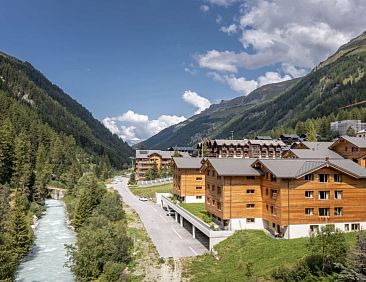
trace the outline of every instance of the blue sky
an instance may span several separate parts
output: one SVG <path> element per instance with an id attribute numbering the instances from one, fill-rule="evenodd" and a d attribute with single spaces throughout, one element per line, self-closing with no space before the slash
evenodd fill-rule
<path id="1" fill-rule="evenodd" d="M 66 92 L 86 107 L 113 132 L 132 143 L 145 139 L 168 125 L 181 121 L 217 101 L 247 94 L 252 90 L 262 85 L 301 76 L 351 38 L 366 29 L 365 6 L 362 0 L 346 1 L 312 1 L 308 5 L 301 1 L 282 0 L 275 3 L 270 1 L 212 0 L 112 0 L 105 1 L 89 0 L 70 1 L 42 0 L 26 1 L 2 0 L 0 23 L 2 32 L 0 50 L 31 63 Z"/>

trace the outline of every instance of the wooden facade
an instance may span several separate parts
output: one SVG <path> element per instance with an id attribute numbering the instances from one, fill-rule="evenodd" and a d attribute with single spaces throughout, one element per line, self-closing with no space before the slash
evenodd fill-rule
<path id="1" fill-rule="evenodd" d="M 343 136 L 345 137 L 341 137 L 330 146 L 330 150 L 331 149 L 335 151 L 344 158 L 353 160 L 355 162 L 362 166 L 362 167 L 366 167 L 366 141 L 364 138 L 358 137 L 349 137 Z"/>
<path id="2" fill-rule="evenodd" d="M 228 228 L 230 220 L 241 219 L 248 221 L 262 220 L 264 228 L 280 236 L 299 237 L 299 231 L 291 236 L 289 226 L 298 226 L 305 228 L 302 234 L 306 236 L 310 228 L 316 229 L 322 224 L 339 224 L 342 230 L 349 231 L 359 229 L 362 222 L 366 224 L 366 177 L 359 178 L 333 165 L 322 166 L 301 177 L 278 177 L 258 160 L 253 166 L 261 172 L 262 176 L 221 176 L 207 160 L 201 169 L 206 176 L 206 193 L 205 208 L 221 226 Z"/>
<path id="3" fill-rule="evenodd" d="M 174 166 L 173 175 L 173 193 L 177 196 L 183 201 L 187 201 L 186 197 L 195 197 L 197 200 L 204 199 L 205 193 L 205 174 L 201 173 L 199 169 L 179 169 Z"/>
<path id="4" fill-rule="evenodd" d="M 282 149 L 286 146 L 282 141 L 278 140 L 208 140 L 198 144 L 197 149 L 200 157 L 225 158 L 281 158 Z"/>

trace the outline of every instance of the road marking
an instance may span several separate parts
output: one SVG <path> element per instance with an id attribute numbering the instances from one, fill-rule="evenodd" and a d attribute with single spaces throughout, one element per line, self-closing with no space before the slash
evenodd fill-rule
<path id="1" fill-rule="evenodd" d="M 177 235 L 180 239 L 184 239 L 183 238 L 172 226 L 171 228 Z"/>
<path id="2" fill-rule="evenodd" d="M 191 247 L 188 248 L 197 256 L 199 254 L 195 251 L 193 251 L 195 250 Z"/>
<path id="3" fill-rule="evenodd" d="M 167 222 L 167 220 L 161 215 L 159 215 L 166 224 Z"/>

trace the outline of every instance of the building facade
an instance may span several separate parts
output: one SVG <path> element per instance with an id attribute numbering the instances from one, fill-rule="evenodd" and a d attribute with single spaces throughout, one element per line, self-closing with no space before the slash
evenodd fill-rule
<path id="1" fill-rule="evenodd" d="M 138 180 L 143 180 L 147 171 L 155 166 L 160 172 L 164 170 L 170 169 L 171 162 L 172 158 L 176 152 L 174 151 L 150 150 L 136 150 L 136 176 Z M 186 152 L 179 152 L 180 157 L 186 157 L 190 155 Z"/>
<path id="2" fill-rule="evenodd" d="M 341 120 L 343 121 L 339 121 L 331 122 L 330 124 L 331 130 L 337 132 L 341 135 L 346 135 L 347 133 L 348 128 L 351 127 L 357 132 L 362 130 L 366 128 L 366 124 L 361 122 L 361 120 Z"/>
<path id="3" fill-rule="evenodd" d="M 278 140 L 248 140 L 207 140 L 198 144 L 197 149 L 200 157 L 223 158 L 281 158 L 282 148 L 286 147 L 282 141 Z"/>
<path id="4" fill-rule="evenodd" d="M 286 159 L 269 159 L 247 160 L 247 162 L 238 162 L 237 160 L 207 159 L 201 167 L 206 176 L 206 200 L 205 205 L 207 210 L 222 228 L 231 230 L 244 229 L 265 229 L 278 236 L 286 238 L 297 238 L 307 236 L 324 225 L 331 224 L 343 231 L 352 231 L 366 228 L 366 169 L 348 159 L 320 160 Z"/>
<path id="5" fill-rule="evenodd" d="M 172 164 L 173 170 L 173 194 L 178 197 L 178 199 L 185 203 L 205 203 L 205 176 L 200 170 L 202 158 L 173 158 Z"/>

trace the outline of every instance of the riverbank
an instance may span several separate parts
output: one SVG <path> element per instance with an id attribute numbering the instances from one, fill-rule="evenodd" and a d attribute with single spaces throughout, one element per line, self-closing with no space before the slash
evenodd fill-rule
<path id="1" fill-rule="evenodd" d="M 35 231 L 35 239 L 34 244 L 30 253 L 19 266 L 16 276 L 16 281 L 20 281 L 24 282 L 31 281 L 59 281 L 64 282 L 75 281 L 70 270 L 64 266 L 66 259 L 66 253 L 65 244 L 72 244 L 76 241 L 75 233 L 67 226 L 66 219 L 66 210 L 62 201 L 58 200 L 49 199 L 45 201 L 46 213 L 38 221 L 38 225 Z"/>

